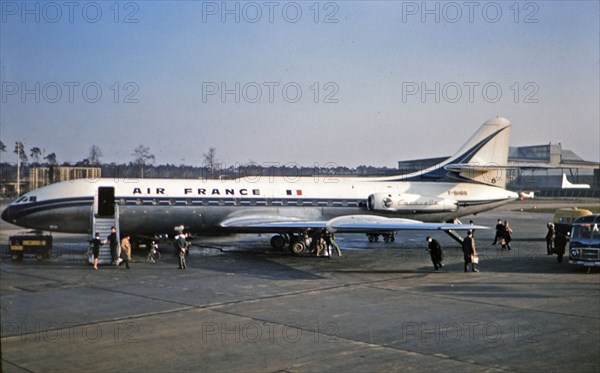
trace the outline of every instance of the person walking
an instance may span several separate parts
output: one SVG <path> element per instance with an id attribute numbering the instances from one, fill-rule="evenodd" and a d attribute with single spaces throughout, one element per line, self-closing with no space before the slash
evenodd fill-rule
<path id="1" fill-rule="evenodd" d="M 468 264 L 471 263 L 471 268 L 473 272 L 479 272 L 476 265 L 478 261 L 478 258 L 475 246 L 475 242 L 473 238 L 473 232 L 469 231 L 466 238 L 463 240 L 462 247 L 463 252 L 464 256 L 464 272 L 468 272 Z"/>
<path id="2" fill-rule="evenodd" d="M 511 234 L 513 231 L 510 226 L 508 221 L 505 220 L 503 232 L 503 235 L 501 243 L 502 243 L 502 250 L 506 249 L 507 250 L 512 250 L 511 246 L 510 248 L 510 243 L 512 240 Z"/>
<path id="3" fill-rule="evenodd" d="M 496 231 L 493 243 L 492 245 L 496 245 L 498 241 L 499 239 L 500 241 L 504 234 L 504 224 L 503 224 L 501 219 L 498 219 L 495 228 Z"/>
<path id="4" fill-rule="evenodd" d="M 568 240 L 567 236 L 565 235 L 561 232 L 557 230 L 555 236 L 554 243 L 554 247 L 558 257 L 557 256 L 557 261 L 558 263 L 562 263 L 563 257 L 565 252 L 565 248 L 567 244 Z"/>
<path id="5" fill-rule="evenodd" d="M 554 223 L 550 222 L 547 224 L 547 234 L 545 238 L 546 238 L 547 248 L 547 255 L 552 255 L 555 230 Z"/>
<path id="6" fill-rule="evenodd" d="M 442 247 L 438 241 L 429 236 L 425 238 L 428 243 L 428 249 L 432 262 L 434 266 L 434 270 L 437 271 L 441 270 L 443 267 L 442 261 L 443 257 Z"/>
<path id="7" fill-rule="evenodd" d="M 96 232 L 95 238 L 90 241 L 91 245 L 92 245 L 93 261 L 93 266 L 94 270 L 98 270 L 98 262 L 100 246 L 101 246 L 102 242 L 100 239 L 100 234 Z"/>
<path id="8" fill-rule="evenodd" d="M 122 258 L 125 263 L 127 269 L 130 269 L 131 253 L 131 249 L 130 236 L 128 235 L 121 240 L 121 254 Z"/>

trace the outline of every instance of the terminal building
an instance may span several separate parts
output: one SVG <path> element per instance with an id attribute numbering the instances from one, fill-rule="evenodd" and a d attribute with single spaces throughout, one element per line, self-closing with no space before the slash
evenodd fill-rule
<path id="1" fill-rule="evenodd" d="M 516 191 L 534 191 L 536 197 L 559 197 L 600 198 L 600 163 L 586 161 L 571 150 L 563 149 L 559 142 L 558 144 L 549 144 L 518 147 L 509 147 L 508 165 L 516 167 L 507 171 L 507 188 Z M 403 173 L 410 173 L 420 171 L 444 161 L 450 157 L 440 157 L 398 162 L 398 168 Z M 587 184 L 590 188 L 563 188 L 563 174 L 567 179 L 571 184 Z"/>
<path id="2" fill-rule="evenodd" d="M 68 166 L 65 165 L 61 166 L 32 166 L 28 167 L 26 175 L 18 180 L 16 176 L 12 175 L 8 172 L 2 172 L 2 182 L 0 185 L 0 195 L 7 196 L 15 196 L 24 192 L 36 189 L 53 183 L 78 179 L 83 179 L 96 180 L 101 178 L 101 167 L 92 167 Z"/>

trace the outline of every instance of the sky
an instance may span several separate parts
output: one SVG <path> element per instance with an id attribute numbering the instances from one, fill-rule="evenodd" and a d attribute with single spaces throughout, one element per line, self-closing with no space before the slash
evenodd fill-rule
<path id="1" fill-rule="evenodd" d="M 475 1 L 471 2 L 401 1 L 249 1 L 137 1 L 53 2 L 1 0 L 0 5 L 0 139 L 8 148 L 0 155 L 2 162 L 15 162 L 14 143 L 22 140 L 27 150 L 37 146 L 47 154 L 55 153 L 59 162 L 76 162 L 87 158 L 92 144 L 101 147 L 104 162 L 130 162 L 138 145 L 148 146 L 157 164 L 200 165 L 209 148 L 215 147 L 218 160 L 227 167 L 245 163 L 358 167 L 362 165 L 396 167 L 397 161 L 451 155 L 487 120 L 500 115 L 512 121 L 511 146 L 558 143 L 590 161 L 600 161 L 600 14 L 598 1 Z"/>

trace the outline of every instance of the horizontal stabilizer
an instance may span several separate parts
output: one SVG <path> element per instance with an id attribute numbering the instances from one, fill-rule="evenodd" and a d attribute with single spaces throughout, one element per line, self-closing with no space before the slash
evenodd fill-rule
<path id="1" fill-rule="evenodd" d="M 500 170 L 517 169 L 520 167 L 505 165 L 496 165 L 492 164 L 486 165 L 471 164 L 467 163 L 457 164 L 449 164 L 444 166 L 444 170 L 460 172 L 470 170 L 480 172 L 486 172 L 492 170 Z"/>

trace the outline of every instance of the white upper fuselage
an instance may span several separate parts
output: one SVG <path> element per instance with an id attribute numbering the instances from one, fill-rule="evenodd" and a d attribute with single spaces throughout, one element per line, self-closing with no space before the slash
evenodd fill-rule
<path id="1" fill-rule="evenodd" d="M 4 219 L 21 226 L 43 230 L 85 233 L 90 232 L 91 226 L 89 217 L 97 203 L 99 187 L 114 188 L 114 201 L 118 206 L 121 230 L 141 231 L 145 234 L 171 232 L 175 225 L 184 224 L 197 233 L 223 232 L 221 223 L 233 217 L 262 214 L 313 220 L 330 219 L 340 216 L 356 214 L 370 214 L 391 217 L 402 217 L 434 222 L 448 221 L 462 216 L 487 210 L 516 199 L 518 195 L 501 188 L 473 183 L 374 181 L 369 178 L 347 178 L 327 176 L 311 178 L 261 178 L 229 180 L 157 179 L 117 179 L 81 180 L 53 184 L 28 193 L 12 203 L 3 215 Z M 391 195 L 393 206 L 366 206 L 371 195 Z M 228 228 L 227 232 L 245 231 Z"/>

